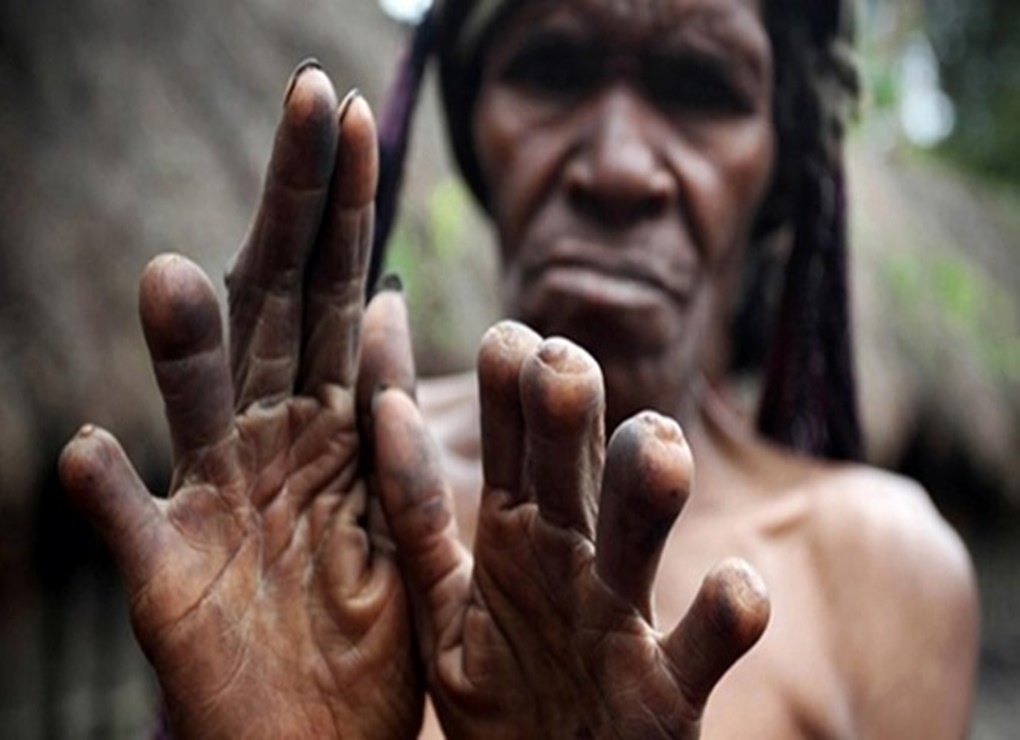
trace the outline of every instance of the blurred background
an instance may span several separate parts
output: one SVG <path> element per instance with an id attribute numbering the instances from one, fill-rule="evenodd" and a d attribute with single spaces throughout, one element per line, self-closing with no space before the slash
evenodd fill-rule
<path id="1" fill-rule="evenodd" d="M 144 3 L 127 0 L 0 0 L 0 736 L 15 738 L 141 737 L 151 728 L 155 694 L 150 674 L 130 635 L 119 583 L 99 545 L 65 503 L 54 473 L 61 444 L 87 419 L 115 431 L 154 490 L 166 490 L 168 444 L 136 314 L 136 281 L 146 260 L 171 249 L 192 256 L 217 280 L 248 226 L 289 73 L 303 57 L 317 56 L 342 91 L 356 84 L 378 110 L 407 30 L 384 12 L 377 0 L 184 0 Z M 983 614 L 980 684 L 972 732 L 973 738 L 1015 738 L 1020 719 L 1020 432 L 1020 4 L 1006 0 L 864 0 L 859 8 L 864 100 L 849 145 L 853 214 L 855 308 L 863 405 L 871 461 L 919 478 L 966 540 L 978 568 Z M 401 220 L 390 261 L 407 282 L 421 369 L 433 373 L 469 367 L 480 333 L 498 314 L 491 237 L 448 165 L 430 78 L 416 128 Z"/>

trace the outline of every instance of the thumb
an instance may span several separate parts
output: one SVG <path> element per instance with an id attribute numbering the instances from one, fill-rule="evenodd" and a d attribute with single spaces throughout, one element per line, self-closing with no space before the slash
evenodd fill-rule
<path id="1" fill-rule="evenodd" d="M 117 440 L 110 433 L 87 424 L 64 448 L 59 461 L 59 475 L 68 495 L 89 519 L 110 551 L 131 592 L 151 578 L 160 550 L 158 536 L 163 534 L 164 519 L 157 503 L 141 481 Z"/>

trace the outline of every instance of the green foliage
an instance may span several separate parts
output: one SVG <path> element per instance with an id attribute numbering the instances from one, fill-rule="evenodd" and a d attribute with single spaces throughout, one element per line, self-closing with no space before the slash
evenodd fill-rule
<path id="1" fill-rule="evenodd" d="M 461 179 L 445 179 L 439 183 L 433 192 L 429 201 L 430 231 L 431 242 L 439 260 L 448 265 L 452 264 L 461 256 L 465 246 L 465 241 L 462 227 L 465 222 L 465 215 L 469 207 L 469 196 L 463 185 Z"/>
<path id="2" fill-rule="evenodd" d="M 415 209 L 407 202 L 392 236 L 387 253 L 385 269 L 396 273 L 401 277 L 410 311 L 410 318 L 420 370 L 428 374 L 456 369 L 473 356 L 478 336 L 476 324 L 483 312 L 472 304 L 473 296 L 465 284 L 480 283 L 473 274 L 477 269 L 477 256 L 468 251 L 478 246 L 471 241 L 468 225 L 472 223 L 470 196 L 458 177 L 438 182 L 430 194 L 424 208 Z"/>
<path id="3" fill-rule="evenodd" d="M 929 32 L 939 58 L 943 83 L 957 107 L 957 128 L 944 146 L 945 153 L 966 166 L 999 179 L 1020 183 L 1020 5 L 1014 0 L 970 0 L 966 4 L 954 0 L 931 0 L 928 5 Z"/>
<path id="4" fill-rule="evenodd" d="M 903 314 L 904 324 L 923 336 L 933 322 L 946 323 L 960 352 L 970 352 L 979 359 L 984 370 L 991 379 L 1011 383 L 1020 383 L 1020 324 L 1015 313 L 1012 294 L 967 259 L 950 254 L 930 255 L 920 258 L 901 253 L 893 253 L 885 261 L 885 276 L 896 309 Z"/>
<path id="5" fill-rule="evenodd" d="M 465 239 L 461 229 L 469 203 L 469 196 L 458 179 L 446 179 L 435 187 L 429 198 L 425 213 L 403 212 L 391 237 L 386 256 L 385 271 L 396 273 L 401 277 L 409 304 L 420 305 L 427 299 L 425 294 L 434 278 L 436 270 L 442 271 L 455 264 L 463 252 Z"/>

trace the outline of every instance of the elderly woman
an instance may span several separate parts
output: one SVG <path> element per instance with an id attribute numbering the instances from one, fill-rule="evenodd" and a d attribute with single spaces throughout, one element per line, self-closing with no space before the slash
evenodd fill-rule
<path id="1" fill-rule="evenodd" d="M 125 575 L 135 632 L 158 674 L 171 727 L 180 736 L 408 737 L 423 731 L 455 737 L 960 737 L 966 730 L 976 646 L 975 588 L 966 552 L 915 485 L 850 462 L 859 450 L 847 323 L 840 139 L 854 78 L 846 60 L 842 4 L 788 0 L 448 0 L 422 26 L 415 63 L 437 50 L 453 147 L 468 183 L 494 221 L 501 250 L 506 321 L 486 333 L 475 374 L 416 384 L 400 291 L 387 280 L 362 314 L 378 172 L 376 133 L 368 107 L 356 94 L 339 102 L 323 71 L 305 64 L 291 80 L 257 218 L 229 274 L 231 342 L 226 348 L 213 289 L 198 268 L 177 255 L 157 258 L 141 279 L 141 314 L 171 431 L 176 459 L 172 498 L 162 502 L 147 493 L 111 435 L 87 425 L 69 445 L 60 464 L 64 482 L 105 536 Z M 741 299 L 765 286 L 758 266 L 767 241 L 784 244 L 785 277 L 757 428 L 730 407 L 725 393 Z M 405 109 L 384 124 L 383 215 L 391 214 L 391 153 L 404 139 Z"/>

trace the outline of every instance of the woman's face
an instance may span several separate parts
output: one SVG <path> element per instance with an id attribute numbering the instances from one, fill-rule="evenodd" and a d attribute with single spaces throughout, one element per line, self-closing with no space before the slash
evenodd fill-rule
<path id="1" fill-rule="evenodd" d="M 490 205 L 500 240 L 507 312 L 545 334 L 564 334 L 589 349 L 604 367 L 612 405 L 613 366 L 619 366 L 631 385 L 664 373 L 686 386 L 726 332 L 728 308 L 754 217 L 769 184 L 774 154 L 771 48 L 756 0 L 561 0 L 526 3 L 497 34 L 487 55 L 474 121 L 475 145 L 490 194 Z"/>

